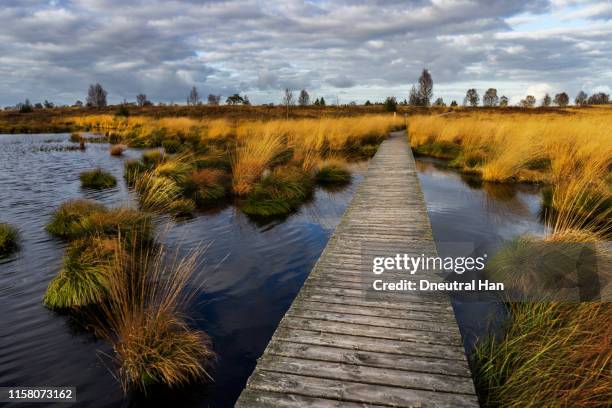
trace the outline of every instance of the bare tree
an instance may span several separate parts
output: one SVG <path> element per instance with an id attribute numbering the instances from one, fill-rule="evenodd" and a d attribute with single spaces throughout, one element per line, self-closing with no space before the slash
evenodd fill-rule
<path id="1" fill-rule="evenodd" d="M 417 91 L 416 86 L 413 85 L 410 91 L 409 96 L 408 104 L 414 106 L 419 106 L 420 104 L 419 96 Z"/>
<path id="2" fill-rule="evenodd" d="M 221 100 L 221 95 L 219 95 L 209 94 L 207 100 L 209 105 L 219 105 Z"/>
<path id="3" fill-rule="evenodd" d="M 552 101 L 552 99 L 548 93 L 546 93 L 542 100 L 542 106 L 544 107 L 548 107 L 551 105 Z"/>
<path id="4" fill-rule="evenodd" d="M 298 99 L 298 104 L 301 106 L 306 106 L 310 104 L 310 98 L 308 92 L 304 89 L 303 88 L 300 92 Z"/>
<path id="5" fill-rule="evenodd" d="M 423 69 L 423 70 L 419 79 L 418 97 L 420 106 L 430 106 L 431 100 L 433 96 L 433 80 L 430 73 L 427 69 Z"/>
<path id="6" fill-rule="evenodd" d="M 588 96 L 585 92 L 581 90 L 577 95 L 575 99 L 575 104 L 579 106 L 586 105 L 587 103 Z"/>
<path id="7" fill-rule="evenodd" d="M 499 102 L 499 99 L 497 95 L 497 89 L 493 88 L 489 88 L 485 93 L 483 97 L 483 106 L 492 107 L 498 106 Z"/>
<path id="8" fill-rule="evenodd" d="M 472 88 L 467 91 L 464 100 L 464 106 L 468 106 L 474 107 L 478 106 L 480 99 L 477 90 Z"/>
<path id="9" fill-rule="evenodd" d="M 88 93 L 86 101 L 87 105 L 92 107 L 101 108 L 107 106 L 107 93 L 99 83 L 89 85 Z"/>
<path id="10" fill-rule="evenodd" d="M 294 99 L 293 92 L 287 88 L 286 88 L 282 99 L 282 103 L 286 108 L 286 116 L 288 120 L 289 114 L 289 107 L 294 104 Z"/>
<path id="11" fill-rule="evenodd" d="M 509 101 L 508 97 L 504 96 L 501 96 L 499 106 L 502 107 L 507 107 L 509 103 Z"/>
<path id="12" fill-rule="evenodd" d="M 144 106 L 152 104 L 150 103 L 152 102 L 148 101 L 147 96 L 144 94 L 138 94 L 136 97 L 137 105 L 141 107 Z"/>
<path id="13" fill-rule="evenodd" d="M 187 105 L 199 105 L 200 103 L 200 97 L 197 88 L 193 86 L 187 98 Z"/>
<path id="14" fill-rule="evenodd" d="M 244 98 L 243 96 L 243 100 L 242 104 L 245 105 L 251 105 L 250 101 L 247 95 L 245 94 Z"/>
<path id="15" fill-rule="evenodd" d="M 560 107 L 564 107 L 568 105 L 569 103 L 569 97 L 566 92 L 561 92 L 563 93 L 556 94 L 554 99 L 554 103 L 558 106 Z"/>

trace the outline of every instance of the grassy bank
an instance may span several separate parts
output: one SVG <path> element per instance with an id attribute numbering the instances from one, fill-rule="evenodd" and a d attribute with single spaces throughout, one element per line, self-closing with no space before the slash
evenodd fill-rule
<path id="1" fill-rule="evenodd" d="M 450 166 L 492 182 L 530 182 L 543 184 L 542 213 L 546 228 L 544 237 L 520 237 L 508 243 L 487 263 L 488 278 L 505 283 L 508 290 L 532 300 L 532 302 L 507 302 L 508 318 L 500 333 L 480 339 L 473 359 L 474 375 L 482 405 L 489 407 L 556 406 L 602 406 L 610 403 L 612 397 L 609 390 L 611 360 L 609 318 L 611 311 L 609 302 L 568 302 L 552 301 L 576 293 L 576 262 L 567 262 L 580 258 L 583 269 L 598 265 L 589 281 L 580 283 L 581 294 L 608 295 L 611 271 L 605 270 L 610 264 L 610 252 L 604 241 L 609 240 L 612 226 L 612 135 L 607 124 L 612 121 L 612 110 L 609 106 L 534 114 L 528 111 L 480 110 L 460 110 L 444 115 L 419 115 L 409 118 L 409 137 L 415 154 L 447 159 Z M 579 257 L 588 255 L 597 261 L 591 265 Z M 595 288 L 605 293 L 594 293 Z"/>
<path id="2" fill-rule="evenodd" d="M 465 110 L 446 115 L 413 116 L 409 120 L 409 137 L 415 153 L 448 159 L 451 165 L 463 171 L 480 175 L 484 180 L 496 182 L 535 182 L 550 185 L 545 202 L 550 216 L 554 211 L 567 225 L 557 225 L 564 228 L 585 228 L 596 222 L 605 225 L 612 209 L 612 136 L 608 125 L 612 120 L 612 107 L 595 107 L 587 109 L 567 109 L 564 114 L 552 113 L 534 115 L 523 112 L 502 113 L 493 111 L 485 112 Z"/>

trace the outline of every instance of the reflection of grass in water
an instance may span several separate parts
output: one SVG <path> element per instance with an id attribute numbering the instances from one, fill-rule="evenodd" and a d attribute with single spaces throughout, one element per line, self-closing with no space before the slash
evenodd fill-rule
<path id="1" fill-rule="evenodd" d="M 604 406 L 610 402 L 610 363 L 612 359 L 612 349 L 609 344 L 610 336 L 609 320 L 612 310 L 611 303 L 588 302 L 584 303 L 539 302 L 535 303 L 508 303 L 510 315 L 504 334 L 498 340 L 492 337 L 480 341 L 474 356 L 474 376 L 482 405 L 489 407 L 558 406 L 593 407 Z"/>
<path id="2" fill-rule="evenodd" d="M 0 222 L 0 257 L 4 257 L 12 253 L 18 249 L 18 242 L 19 234 L 16 228 L 9 224 L 8 223 Z"/>

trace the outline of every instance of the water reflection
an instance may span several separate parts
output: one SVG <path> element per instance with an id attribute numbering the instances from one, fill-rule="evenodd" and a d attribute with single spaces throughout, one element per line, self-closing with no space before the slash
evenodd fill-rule
<path id="1" fill-rule="evenodd" d="M 423 158 L 418 158 L 417 163 L 419 178 L 424 194 L 434 236 L 441 256 L 481 256 L 486 253 L 490 259 L 504 242 L 524 234 L 541 235 L 545 232 L 540 217 L 540 187 L 533 185 L 482 182 L 477 176 L 461 173 L 447 167 L 443 161 Z M 466 348 L 471 351 L 475 339 L 487 332 L 490 325 L 497 326 L 503 320 L 504 310 L 494 297 L 483 301 L 474 301 L 457 295 L 453 299 L 453 303 Z M 478 279 L 483 277 L 476 273 L 466 273 L 460 277 L 464 280 Z"/>
<path id="2" fill-rule="evenodd" d="M 161 241 L 172 250 L 178 248 L 186 252 L 204 245 L 202 278 L 203 288 L 191 310 L 194 324 L 210 333 L 219 358 L 212 372 L 216 382 L 207 385 L 197 384 L 186 389 L 171 391 L 154 388 L 148 396 L 132 395 L 125 398 L 107 366 L 109 360 L 100 358 L 98 352 L 113 354 L 109 346 L 81 329 L 78 322 L 43 308 L 41 300 L 47 285 L 59 270 L 65 244 L 47 234 L 44 227 L 54 209 L 68 199 L 82 197 L 97 200 L 109 206 L 133 203 L 135 198 L 123 183 L 123 160 L 141 155 L 140 151 L 128 149 L 122 157 L 109 156 L 107 144 L 88 144 L 86 151 L 70 150 L 69 135 L 0 135 L 0 218 L 16 225 L 21 230 L 21 252 L 0 261 L 0 385 L 76 385 L 79 404 L 87 407 L 148 406 L 215 407 L 232 406 L 278 323 L 325 246 L 362 177 L 364 165 L 355 165 L 353 184 L 340 191 L 317 190 L 312 200 L 286 219 L 254 223 L 231 204 L 199 213 L 191 219 L 175 220 L 163 217 L 157 221 Z M 110 172 L 120 181 L 115 188 L 101 191 L 80 189 L 79 172 L 98 166 Z"/>

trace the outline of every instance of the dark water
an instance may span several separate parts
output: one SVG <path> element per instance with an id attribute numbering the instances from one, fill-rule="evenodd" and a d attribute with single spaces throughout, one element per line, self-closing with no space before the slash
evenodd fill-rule
<path id="1" fill-rule="evenodd" d="M 122 180 L 124 158 L 110 157 L 107 144 L 88 144 L 86 151 L 56 151 L 70 145 L 67 135 L 0 135 L 0 220 L 10 222 L 21 231 L 21 251 L 0 262 L 0 386 L 77 386 L 78 406 L 96 407 L 125 406 L 168 406 L 217 407 L 232 406 L 274 330 L 326 244 L 362 177 L 363 165 L 354 169 L 354 182 L 343 191 L 331 193 L 318 189 L 313 200 L 284 221 L 261 226 L 254 224 L 232 206 L 178 223 L 160 220 L 157 230 L 162 230 L 162 242 L 186 251 L 205 245 L 203 264 L 204 289 L 191 309 L 195 324 L 210 334 L 218 360 L 211 372 L 216 382 L 210 384 L 197 384 L 187 389 L 171 392 L 153 390 L 148 396 L 134 395 L 124 397 L 101 352 L 112 353 L 107 344 L 78 329 L 69 319 L 43 307 L 41 300 L 47 285 L 60 268 L 65 243 L 46 234 L 44 227 L 54 209 L 67 199 L 83 197 L 97 200 L 111 206 L 128 203 L 134 200 Z M 80 172 L 99 166 L 114 174 L 120 182 L 116 188 L 98 192 L 82 190 L 78 177 Z M 128 150 L 124 157 L 137 157 L 141 152 Z"/>
<path id="2" fill-rule="evenodd" d="M 455 170 L 446 168 L 443 161 L 431 159 L 417 159 L 417 166 L 420 182 L 423 190 L 433 232 L 440 256 L 482 256 L 487 253 L 489 259 L 493 256 L 503 243 L 523 234 L 540 235 L 544 233 L 544 227 L 540 219 L 541 197 L 539 188 L 535 185 L 519 184 L 484 183 L 475 178 L 459 173 Z M 481 336 L 494 329 L 503 320 L 504 310 L 498 299 L 493 297 L 476 301 L 455 296 L 453 300 L 453 304 L 466 349 L 470 353 L 476 338 Z M 483 277 L 475 275 L 466 277 L 469 279 Z"/>

